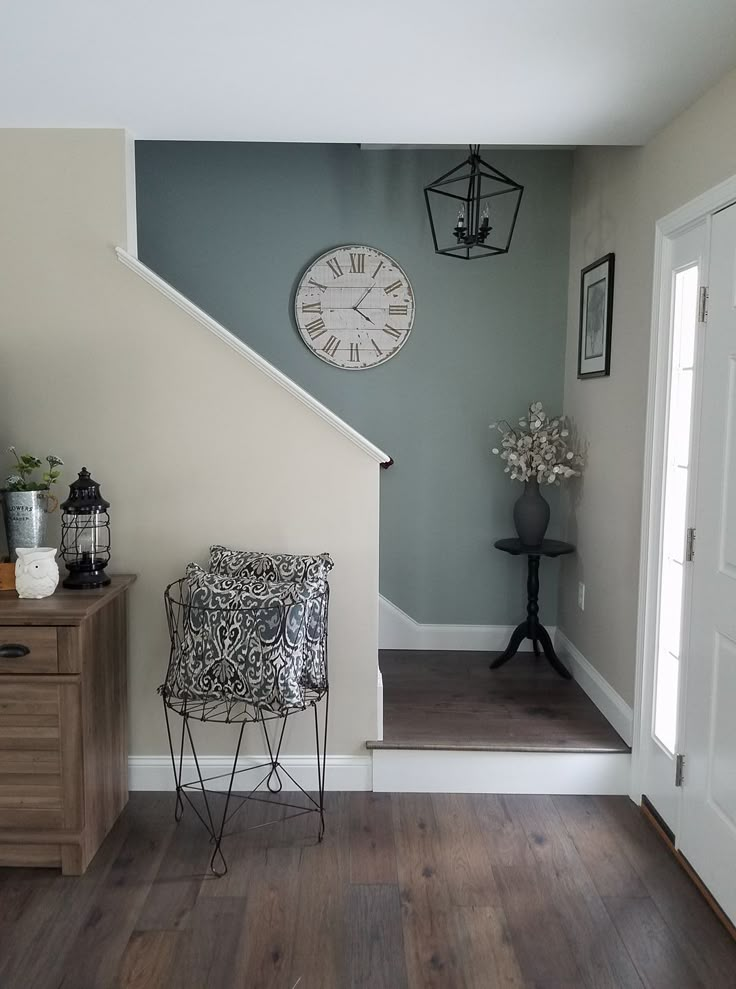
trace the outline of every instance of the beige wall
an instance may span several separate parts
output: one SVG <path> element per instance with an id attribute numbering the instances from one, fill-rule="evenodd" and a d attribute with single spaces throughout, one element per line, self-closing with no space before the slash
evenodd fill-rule
<path id="1" fill-rule="evenodd" d="M 589 459 L 584 478 L 571 487 L 567 501 L 567 534 L 578 546 L 578 556 L 565 560 L 560 588 L 559 627 L 630 705 L 634 697 L 639 551 L 655 224 L 657 220 L 736 172 L 736 74 L 735 70 L 641 149 L 583 149 L 575 154 L 572 203 L 568 331 L 564 407 L 587 442 Z M 616 256 L 611 377 L 580 381 L 576 380 L 580 268 L 611 250 Z M 586 583 L 585 612 L 577 608 L 577 581 Z"/>
<path id="2" fill-rule="evenodd" d="M 117 261 L 113 247 L 126 244 L 125 139 L 120 131 L 0 131 L 0 278 L 3 284 L 0 323 L 0 449 L 12 443 L 41 453 L 55 452 L 67 462 L 62 481 L 68 483 L 83 464 L 90 468 L 112 505 L 113 571 L 139 574 L 132 592 L 130 670 L 130 751 L 136 755 L 158 755 L 167 752 L 162 714 L 156 688 L 163 678 L 168 652 L 162 597 L 165 585 L 180 575 L 188 560 L 205 560 L 209 543 L 289 551 L 331 552 L 336 564 L 331 582 L 330 659 L 332 694 L 329 753 L 345 755 L 364 754 L 363 742 L 376 734 L 376 697 L 379 467 L 366 454 Z M 309 753 L 313 746 L 312 724 L 302 715 L 284 744 L 287 753 Z M 202 748 L 213 755 L 227 751 L 224 739 L 211 731 Z M 263 752 L 261 743 L 250 739 L 250 751 Z M 0 452 L 0 469 L 9 464 L 6 453 Z"/>

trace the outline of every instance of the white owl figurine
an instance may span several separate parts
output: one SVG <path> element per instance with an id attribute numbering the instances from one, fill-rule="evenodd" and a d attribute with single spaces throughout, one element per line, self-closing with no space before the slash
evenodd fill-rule
<path id="1" fill-rule="evenodd" d="M 28 599 L 42 599 L 53 594 L 59 582 L 59 569 L 55 559 L 57 550 L 53 548 L 17 548 L 17 560 L 15 569 L 16 589 L 19 598 Z"/>

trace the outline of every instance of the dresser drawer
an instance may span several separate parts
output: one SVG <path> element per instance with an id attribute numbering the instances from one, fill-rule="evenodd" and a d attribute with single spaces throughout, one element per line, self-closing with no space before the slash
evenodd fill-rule
<path id="1" fill-rule="evenodd" d="M 58 670 L 57 637 L 56 628 L 48 627 L 0 626 L 0 677 L 5 674 L 56 674 Z"/>

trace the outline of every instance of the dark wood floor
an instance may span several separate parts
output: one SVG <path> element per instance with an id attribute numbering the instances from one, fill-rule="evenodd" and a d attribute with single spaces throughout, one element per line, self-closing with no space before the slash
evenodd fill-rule
<path id="1" fill-rule="evenodd" d="M 230 873 L 219 881 L 206 873 L 209 841 L 190 810 L 178 827 L 172 821 L 172 794 L 136 794 L 84 877 L 68 879 L 48 870 L 0 870 L 0 985 L 5 989 L 348 989 L 493 989 L 507 987 L 538 989 L 724 989 L 736 986 L 736 946 L 654 832 L 627 798 L 448 795 L 328 794 L 329 818 L 325 843 L 314 844 L 312 818 L 301 818 L 229 838 Z M 262 820 L 263 809 L 254 806 L 248 823 Z"/>
<path id="2" fill-rule="evenodd" d="M 384 738 L 382 743 L 370 743 L 370 747 L 389 748 L 424 748 L 502 750 L 628 752 L 628 747 L 578 685 L 557 675 L 544 658 L 537 658 L 531 653 L 521 653 L 498 670 L 489 671 L 489 663 L 498 653 L 401 651 L 381 651 L 380 664 L 383 677 L 384 715 Z"/>

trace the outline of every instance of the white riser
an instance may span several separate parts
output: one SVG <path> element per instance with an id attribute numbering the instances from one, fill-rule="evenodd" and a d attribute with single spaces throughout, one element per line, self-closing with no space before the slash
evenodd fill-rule
<path id="1" fill-rule="evenodd" d="M 616 795 L 629 794 L 632 757 L 629 753 L 525 752 L 499 752 L 375 749 L 373 753 L 373 790 L 379 792 L 416 792 Z"/>

